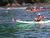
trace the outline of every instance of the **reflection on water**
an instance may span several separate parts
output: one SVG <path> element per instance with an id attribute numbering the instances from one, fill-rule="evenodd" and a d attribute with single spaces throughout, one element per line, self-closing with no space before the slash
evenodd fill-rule
<path id="1" fill-rule="evenodd" d="M 12 18 L 16 17 L 17 19 L 21 19 L 22 21 L 31 20 L 32 20 L 36 17 L 39 17 L 37 15 L 39 12 L 34 13 L 36 12 L 27 12 L 29 13 L 25 12 L 27 10 L 23 9 L 25 10 L 15 9 L 8 10 L 0 9 L 0 38 L 50 38 L 50 23 L 43 24 L 39 24 L 31 25 L 32 24 L 24 25 L 17 25 L 17 23 L 12 21 Z M 50 16 L 50 9 L 47 9 L 47 12 L 46 9 L 42 9 L 40 13 L 41 13 L 42 17 L 44 15 L 48 17 Z M 46 19 L 44 20 L 50 20 L 50 18 Z M 5 11 L 8 11 L 8 13 L 5 13 Z"/>

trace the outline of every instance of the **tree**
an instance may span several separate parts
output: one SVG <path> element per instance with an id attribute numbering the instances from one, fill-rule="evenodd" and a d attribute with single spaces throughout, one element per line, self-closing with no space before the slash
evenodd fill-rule
<path id="1" fill-rule="evenodd" d="M 2 6 L 7 4 L 8 2 L 8 0 L 0 0 L 0 5 L 2 5 Z"/>

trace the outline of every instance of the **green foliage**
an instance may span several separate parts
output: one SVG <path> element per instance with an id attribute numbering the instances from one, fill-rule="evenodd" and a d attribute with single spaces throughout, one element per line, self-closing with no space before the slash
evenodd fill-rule
<path id="1" fill-rule="evenodd" d="M 0 0 L 0 3 L 4 3 L 9 1 L 8 0 Z"/>
<path id="2" fill-rule="evenodd" d="M 50 0 L 46 1 L 49 3 L 50 3 Z"/>
<path id="3" fill-rule="evenodd" d="M 46 2 L 50 3 L 50 0 L 0 0 L 0 5 L 3 5 L 8 3 L 12 3 L 16 2 L 14 3 L 18 2 L 22 4 L 24 2 L 32 3 L 30 2 L 32 1 L 34 3 L 38 3 L 39 2 L 44 3 L 48 3 Z"/>
<path id="4" fill-rule="evenodd" d="M 3 3 L 8 2 L 8 0 L 2 0 Z"/>
<path id="5" fill-rule="evenodd" d="M 50 0 L 46 0 L 46 2 L 50 3 Z"/>
<path id="6" fill-rule="evenodd" d="M 8 0 L 10 4 L 11 3 L 15 1 L 14 0 Z"/>
<path id="7" fill-rule="evenodd" d="M 6 5 L 8 2 L 8 0 L 0 0 L 0 5 Z"/>
<path id="8" fill-rule="evenodd" d="M 48 2 L 50 3 L 50 0 L 31 0 L 34 2 L 39 2 L 43 3 Z"/>

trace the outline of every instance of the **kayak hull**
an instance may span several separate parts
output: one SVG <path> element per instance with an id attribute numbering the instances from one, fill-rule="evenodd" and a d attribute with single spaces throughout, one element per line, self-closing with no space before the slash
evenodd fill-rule
<path id="1" fill-rule="evenodd" d="M 33 11 L 29 10 L 26 10 L 26 12 L 40 12 L 40 10 L 31 10 Z"/>
<path id="2" fill-rule="evenodd" d="M 49 23 L 50 21 L 50 20 L 46 21 L 41 21 L 37 22 L 29 21 L 16 21 L 17 23 L 17 25 L 21 25 L 32 24 L 38 24 Z"/>

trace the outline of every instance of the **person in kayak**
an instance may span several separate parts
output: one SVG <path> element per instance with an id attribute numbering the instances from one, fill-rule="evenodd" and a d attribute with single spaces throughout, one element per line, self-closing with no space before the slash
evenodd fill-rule
<path id="1" fill-rule="evenodd" d="M 33 8 L 31 8 L 31 11 L 33 11 Z"/>
<path id="2" fill-rule="evenodd" d="M 39 18 L 34 18 L 33 22 L 34 21 L 42 21 L 42 15 L 41 17 L 40 13 L 38 13 Z"/>
<path id="3" fill-rule="evenodd" d="M 32 6 L 31 11 L 33 11 L 33 7 Z M 35 7 L 34 10 L 37 10 Z"/>
<path id="4" fill-rule="evenodd" d="M 18 20 L 16 19 L 18 18 L 14 18 L 14 21 Z"/>
<path id="5" fill-rule="evenodd" d="M 14 18 L 14 21 L 17 21 L 15 20 L 20 21 L 21 19 L 16 20 L 18 19 L 16 18 Z"/>

